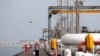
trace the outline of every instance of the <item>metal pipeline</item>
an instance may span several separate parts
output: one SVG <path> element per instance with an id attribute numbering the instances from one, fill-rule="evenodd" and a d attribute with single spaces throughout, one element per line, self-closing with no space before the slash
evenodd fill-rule
<path id="1" fill-rule="evenodd" d="M 78 51 L 83 51 L 83 50 L 82 46 L 85 45 L 85 42 L 80 42 L 78 46 Z M 94 45 L 100 45 L 100 41 L 94 41 Z"/>

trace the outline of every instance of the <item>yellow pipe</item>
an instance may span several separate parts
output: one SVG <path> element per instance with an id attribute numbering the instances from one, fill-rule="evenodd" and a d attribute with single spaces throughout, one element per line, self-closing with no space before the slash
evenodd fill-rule
<path id="1" fill-rule="evenodd" d="M 87 34 L 85 38 L 85 40 L 86 50 L 91 51 L 92 51 L 94 47 L 94 43 L 93 38 L 91 34 Z"/>
<path id="2" fill-rule="evenodd" d="M 57 41 L 54 37 L 54 39 L 51 39 L 51 49 L 53 49 L 53 50 L 57 48 Z"/>
<path id="3" fill-rule="evenodd" d="M 68 13 L 71 14 L 75 14 L 77 12 L 74 10 L 67 10 L 69 11 L 65 10 L 52 10 L 51 13 L 54 14 L 58 14 L 63 13 L 64 14 Z M 87 10 L 83 9 L 85 10 L 79 10 L 78 13 L 82 13 L 85 14 L 83 13 L 91 14 L 96 13 L 94 14 L 100 13 L 100 10 Z"/>

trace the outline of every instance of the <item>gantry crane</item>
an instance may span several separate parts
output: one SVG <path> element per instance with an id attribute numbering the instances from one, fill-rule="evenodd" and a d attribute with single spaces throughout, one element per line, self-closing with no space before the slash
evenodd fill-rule
<path id="1" fill-rule="evenodd" d="M 51 31 L 51 19 L 52 15 L 61 14 L 61 13 L 64 14 L 68 13 L 71 14 L 78 14 L 76 13 L 81 14 L 79 13 L 84 14 L 100 14 L 100 6 L 79 6 L 77 11 L 76 8 L 74 11 L 73 8 L 75 7 L 71 6 L 66 6 L 68 7 L 64 6 L 50 6 L 48 9 L 48 36 L 50 39 Z M 77 33 L 79 25 L 79 20 L 77 20 L 76 25 L 76 33 Z M 70 9 L 68 10 L 65 9 Z"/>

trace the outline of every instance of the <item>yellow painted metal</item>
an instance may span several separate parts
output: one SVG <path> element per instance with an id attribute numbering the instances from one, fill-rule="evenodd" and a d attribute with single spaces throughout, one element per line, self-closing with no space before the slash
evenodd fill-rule
<path id="1" fill-rule="evenodd" d="M 57 48 L 57 42 L 56 38 L 52 39 L 51 40 L 51 49 L 53 49 L 53 50 Z"/>
<path id="2" fill-rule="evenodd" d="M 75 14 L 76 12 L 75 10 L 52 10 L 51 13 L 54 14 L 58 14 L 63 13 L 64 14 L 68 13 L 71 14 Z M 85 14 L 83 13 L 91 14 L 95 13 L 96 14 L 100 13 L 100 10 L 96 10 L 95 8 L 95 10 L 91 9 L 82 9 L 84 10 L 80 9 L 78 12 L 79 13 Z"/>
<path id="3" fill-rule="evenodd" d="M 91 34 L 87 34 L 85 38 L 85 40 L 86 50 L 91 51 L 92 51 L 94 47 L 94 43 L 93 38 Z"/>

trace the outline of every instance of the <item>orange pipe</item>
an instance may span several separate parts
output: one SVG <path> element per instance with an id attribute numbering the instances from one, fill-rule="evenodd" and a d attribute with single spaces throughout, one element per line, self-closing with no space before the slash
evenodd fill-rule
<path id="1" fill-rule="evenodd" d="M 96 45 L 100 45 L 100 41 L 94 41 L 95 46 Z"/>
<path id="2" fill-rule="evenodd" d="M 80 42 L 78 46 L 78 51 L 83 51 L 83 50 L 82 46 L 85 45 L 85 42 Z M 94 41 L 94 45 L 100 45 L 100 41 Z"/>
<path id="3" fill-rule="evenodd" d="M 80 42 L 78 46 L 78 51 L 83 51 L 83 50 L 82 46 L 86 43 L 84 42 Z"/>

